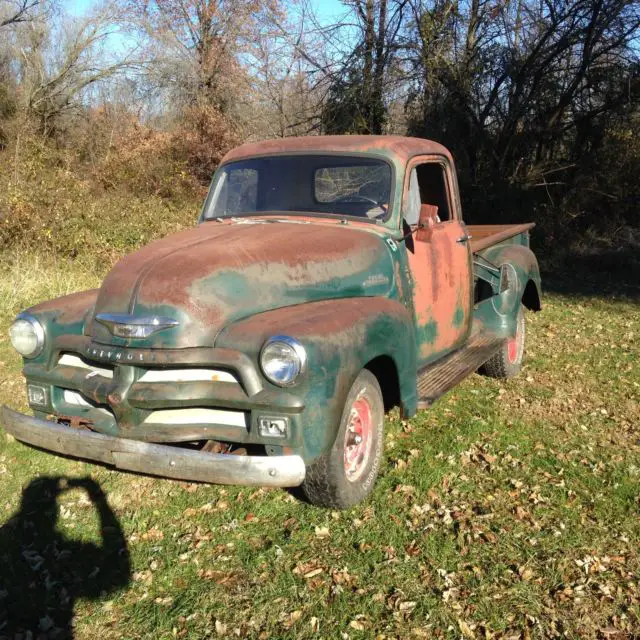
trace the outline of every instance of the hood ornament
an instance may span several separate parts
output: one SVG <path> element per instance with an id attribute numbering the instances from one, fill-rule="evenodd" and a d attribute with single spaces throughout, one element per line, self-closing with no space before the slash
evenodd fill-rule
<path id="1" fill-rule="evenodd" d="M 178 321 L 172 318 L 157 316 L 135 316 L 127 314 L 108 314 L 99 314 L 95 316 L 96 321 L 107 327 L 114 336 L 127 339 L 141 339 L 146 338 L 159 331 L 179 325 Z"/>

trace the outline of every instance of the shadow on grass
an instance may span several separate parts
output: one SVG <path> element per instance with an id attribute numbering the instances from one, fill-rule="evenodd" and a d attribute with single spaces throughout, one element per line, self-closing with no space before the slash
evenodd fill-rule
<path id="1" fill-rule="evenodd" d="M 0 528 L 0 640 L 22 637 L 61 639 L 73 639 L 73 611 L 77 598 L 96 599 L 129 583 L 131 576 L 130 560 L 125 538 L 119 522 L 107 503 L 105 495 L 99 485 L 90 478 L 72 479 L 61 477 L 41 477 L 31 482 L 23 492 L 20 509 L 11 519 Z M 102 545 L 69 539 L 56 529 L 58 513 L 58 498 L 63 492 L 79 487 L 85 490 L 99 516 Z"/>
<path id="2" fill-rule="evenodd" d="M 540 255 L 543 283 L 543 291 L 549 291 L 567 295 L 575 295 L 588 297 L 625 298 L 640 303 L 640 252 L 630 247 L 615 249 L 604 249 L 598 248 L 590 251 L 568 252 L 557 255 L 550 253 Z"/>

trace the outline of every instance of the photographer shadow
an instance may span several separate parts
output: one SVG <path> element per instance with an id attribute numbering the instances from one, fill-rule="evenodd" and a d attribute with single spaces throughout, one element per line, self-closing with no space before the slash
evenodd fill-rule
<path id="1" fill-rule="evenodd" d="M 96 599 L 125 586 L 130 582 L 131 570 L 129 554 L 123 531 L 100 486 L 90 478 L 72 479 L 61 477 L 41 477 L 31 482 L 23 492 L 20 509 L 11 519 L 0 528 L 0 640 L 19 637 L 47 638 L 64 640 L 73 638 L 73 614 L 77 598 Z M 98 513 L 101 543 L 82 542 L 68 538 L 57 530 L 58 498 L 63 492 L 79 488 L 84 489 Z"/>

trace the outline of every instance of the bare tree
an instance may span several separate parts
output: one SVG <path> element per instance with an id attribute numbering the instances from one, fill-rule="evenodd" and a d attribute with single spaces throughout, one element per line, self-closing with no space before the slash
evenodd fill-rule
<path id="1" fill-rule="evenodd" d="M 40 0 L 0 0 L 0 28 L 12 25 L 23 23 L 33 19 L 34 13 L 41 4 Z"/>
<path id="2" fill-rule="evenodd" d="M 62 18 L 60 22 L 35 22 L 28 25 L 18 36 L 20 71 L 20 85 L 24 111 L 27 116 L 36 120 L 40 131 L 46 135 L 51 135 L 57 130 L 64 115 L 87 106 L 87 92 L 92 87 L 113 78 L 136 64 L 132 51 L 122 55 L 114 53 L 109 41 L 118 31 L 118 24 L 123 15 L 116 4 L 106 3 L 80 19 Z"/>
<path id="3" fill-rule="evenodd" d="M 307 1 L 289 5 L 289 14 L 278 13 L 266 31 L 255 42 L 251 50 L 250 66 L 252 70 L 250 100 L 247 105 L 252 117 L 246 117 L 249 135 L 254 138 L 267 137 L 282 137 L 317 133 L 320 126 L 321 105 L 326 93 L 328 65 L 323 48 L 324 43 L 314 10 Z"/>
<path id="4" fill-rule="evenodd" d="M 278 0 L 128 0 L 128 5 L 139 28 L 139 34 L 146 39 L 150 61 L 149 71 L 156 85 L 169 91 L 173 101 L 186 106 L 197 104 L 215 106 L 224 112 L 233 107 L 235 99 L 248 88 L 248 80 L 242 57 L 247 55 L 273 14 L 278 12 Z"/>
<path id="5" fill-rule="evenodd" d="M 485 154 L 496 174 L 519 180 L 536 165 L 561 151 L 568 131 L 575 130 L 582 118 L 590 118 L 618 104 L 628 90 L 623 83 L 612 93 L 601 71 L 608 67 L 612 69 L 628 55 L 631 38 L 637 35 L 640 19 L 638 3 L 627 0 L 551 0 L 539 3 L 527 0 L 496 5 L 479 0 L 471 0 L 460 7 L 447 0 L 433 4 L 418 0 L 411 0 L 418 51 L 414 57 L 415 83 L 421 88 L 425 123 L 456 128 L 469 158 L 476 156 L 482 144 L 486 144 Z"/>
<path id="6" fill-rule="evenodd" d="M 402 46 L 400 37 L 404 26 L 407 0 L 348 0 L 344 3 L 350 10 L 349 18 L 353 21 L 343 24 L 343 29 L 352 31 L 355 35 L 355 45 L 341 57 L 340 63 L 332 78 L 332 86 L 323 117 L 325 130 L 336 132 L 345 129 L 355 132 L 377 134 L 384 133 L 388 106 L 387 97 L 393 90 L 390 81 L 398 78 L 397 74 L 391 74 Z"/>

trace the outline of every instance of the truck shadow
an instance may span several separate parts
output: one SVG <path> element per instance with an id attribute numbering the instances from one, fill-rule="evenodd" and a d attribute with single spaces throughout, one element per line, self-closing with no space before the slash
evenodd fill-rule
<path id="1" fill-rule="evenodd" d="M 105 494 L 97 483 L 90 478 L 73 479 L 43 476 L 32 481 L 23 491 L 20 509 L 0 529 L 0 640 L 22 637 L 61 639 L 73 639 L 73 614 L 77 598 L 96 599 L 130 583 L 131 565 L 125 537 L 117 518 L 107 503 Z M 69 539 L 57 530 L 58 498 L 63 492 L 78 488 L 84 489 L 99 517 L 101 545 Z"/>
<path id="2" fill-rule="evenodd" d="M 540 260 L 542 275 L 543 292 L 550 291 L 566 295 L 573 295 L 584 297 L 623 298 L 640 303 L 640 261 L 635 253 L 619 250 L 614 252 L 599 251 L 592 254 L 570 254 L 557 261 L 542 256 Z"/>

